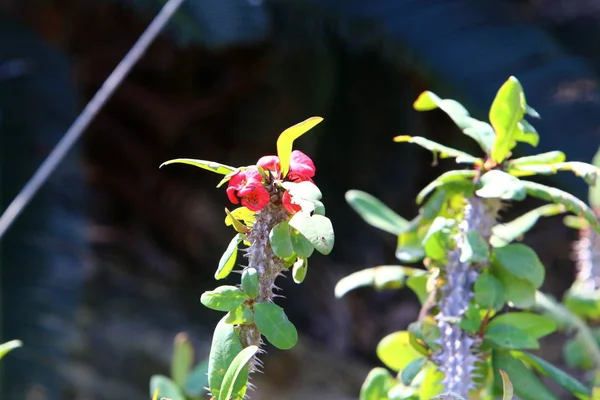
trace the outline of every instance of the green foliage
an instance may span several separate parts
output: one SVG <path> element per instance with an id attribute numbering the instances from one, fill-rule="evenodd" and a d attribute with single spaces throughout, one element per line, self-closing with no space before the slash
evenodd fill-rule
<path id="1" fill-rule="evenodd" d="M 13 350 L 22 346 L 22 342 L 18 340 L 12 340 L 7 342 L 0 344 L 0 359 L 1 359 L 8 353 Z"/>
<path id="2" fill-rule="evenodd" d="M 553 151 L 511 160 L 513 149 L 521 142 L 536 147 L 540 137 L 525 117 L 540 117 L 526 102 L 522 87 L 516 78 L 510 77 L 499 90 L 489 110 L 489 123 L 473 119 L 462 105 L 452 99 L 443 99 L 430 92 L 424 92 L 413 105 L 417 111 L 426 111 L 439 108 L 447 114 L 465 134 L 478 142 L 484 155 L 480 158 L 421 137 L 399 136 L 393 141 L 414 143 L 428 150 L 441 159 L 452 158 L 459 164 L 470 164 L 472 168 L 447 171 L 420 191 L 416 199 L 421 208 L 417 217 L 408 222 L 372 196 L 351 190 L 346 197 L 351 206 L 371 225 L 398 236 L 397 258 L 402 262 L 423 262 L 427 269 L 421 270 L 398 266 L 383 266 L 362 270 L 343 278 L 336 287 L 336 296 L 340 297 L 358 287 L 371 286 L 379 290 L 409 287 L 416 292 L 423 306 L 420 318 L 405 331 L 389 334 L 378 345 L 376 353 L 385 366 L 398 374 L 396 378 L 380 368 L 369 373 L 361 392 L 361 398 L 369 399 L 450 398 L 488 398 L 485 393 L 504 394 L 503 398 L 510 399 L 515 395 L 522 399 L 556 399 L 538 375 L 554 381 L 580 398 L 589 398 L 591 390 L 543 360 L 521 351 L 540 348 L 539 339 L 556 331 L 560 325 L 552 315 L 543 315 L 518 309 L 537 309 L 538 289 L 543 285 L 546 271 L 535 251 L 524 244 L 513 243 L 529 231 L 541 217 L 555 215 L 569 211 L 596 230 L 599 226 L 593 211 L 582 201 L 558 189 L 521 179 L 525 177 L 569 171 L 593 184 L 600 170 L 593 165 L 567 161 L 563 152 Z M 507 223 L 496 223 L 500 202 L 523 200 L 527 195 L 540 198 L 551 203 L 533 210 Z M 465 273 L 475 278 L 466 286 L 452 286 L 465 281 Z M 458 303 L 465 309 L 454 313 Z M 581 301 L 573 295 L 570 302 Z M 460 349 L 471 349 L 462 355 Z M 580 350 L 578 362 L 584 359 Z M 410 276 L 408 271 L 421 271 Z M 472 345 L 483 338 L 478 347 Z"/>

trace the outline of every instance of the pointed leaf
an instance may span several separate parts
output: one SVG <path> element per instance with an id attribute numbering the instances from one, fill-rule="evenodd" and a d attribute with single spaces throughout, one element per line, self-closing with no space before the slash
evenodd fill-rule
<path id="1" fill-rule="evenodd" d="M 493 145 L 491 153 L 491 158 L 497 163 L 502 163 L 507 157 L 516 145 L 517 138 L 523 133 L 518 124 L 522 120 L 525 113 L 525 100 L 522 87 L 518 80 L 514 77 L 510 77 L 502 86 L 497 93 L 490 109 L 489 119 L 496 133 L 496 138 Z"/>
<path id="2" fill-rule="evenodd" d="M 526 333 L 532 337 L 538 339 L 556 331 L 557 327 L 556 323 L 552 320 L 542 315 L 526 312 L 509 312 L 495 316 L 488 325 L 488 329 L 498 325 L 508 325 L 513 326 Z"/>
<path id="3" fill-rule="evenodd" d="M 554 203 L 562 204 L 571 212 L 586 219 L 595 230 L 600 233 L 600 226 L 594 213 L 585 203 L 574 196 L 568 193 L 558 189 L 544 185 L 528 181 L 521 181 L 529 195 L 535 197 Z"/>
<path id="4" fill-rule="evenodd" d="M 258 350 L 258 346 L 252 345 L 243 349 L 233 360 L 224 376 L 218 398 L 218 400 L 230 400 L 236 390 L 237 383 L 241 378 L 247 381 L 248 371 L 247 364 L 254 356 Z"/>
<path id="5" fill-rule="evenodd" d="M 212 396 L 219 396 L 223 380 L 225 374 L 234 359 L 243 349 L 242 345 L 233 325 L 227 324 L 225 321 L 226 317 L 223 317 L 216 326 L 213 336 L 208 365 L 208 374 L 209 386 Z M 242 376 L 236 382 L 234 392 L 239 399 L 245 394 L 247 379 Z"/>
<path id="6" fill-rule="evenodd" d="M 542 375 L 547 377 L 557 383 L 564 389 L 577 396 L 589 396 L 590 392 L 588 388 L 576 379 L 567 374 L 558 368 L 537 356 L 526 352 L 515 351 L 511 353 L 515 358 L 530 366 Z"/>
<path id="7" fill-rule="evenodd" d="M 496 198 L 506 200 L 514 200 L 518 201 L 523 200 L 526 196 L 525 188 L 519 179 L 505 172 L 498 170 L 492 170 L 483 174 L 480 179 L 480 187 L 476 191 L 477 196 L 485 198 Z"/>
<path id="8" fill-rule="evenodd" d="M 225 222 L 226 226 L 231 226 L 235 220 L 242 221 L 246 223 L 246 225 L 250 226 L 254 223 L 256 219 L 255 215 L 256 213 L 252 211 L 245 207 L 239 207 L 231 211 L 226 209 L 226 214 Z"/>
<path id="9" fill-rule="evenodd" d="M 552 175 L 557 173 L 560 171 L 568 171 L 572 172 L 577 176 L 582 177 L 588 185 L 595 185 L 598 176 L 600 171 L 597 167 L 586 163 L 578 162 L 559 162 L 561 163 L 543 164 L 529 164 L 519 165 L 513 168 L 509 168 L 508 172 L 516 176 L 537 175 Z"/>
<path id="10" fill-rule="evenodd" d="M 398 289 L 403 287 L 407 279 L 413 276 L 419 276 L 427 273 L 423 270 L 404 266 L 386 265 L 375 267 L 361 270 L 353 273 L 343 278 L 336 284 L 335 291 L 336 298 L 340 298 L 350 291 L 354 290 L 361 287 L 373 287 L 378 290 L 393 289 Z"/>
<path id="11" fill-rule="evenodd" d="M 167 377 L 162 375 L 153 375 L 150 380 L 150 393 L 152 394 L 157 392 L 163 398 L 167 398 L 170 400 L 185 400 L 185 397 L 181 391 L 178 386 L 174 381 Z"/>
<path id="12" fill-rule="evenodd" d="M 211 309 L 219 311 L 231 311 L 235 309 L 250 298 L 246 295 L 242 290 L 235 286 L 224 285 L 217 288 L 212 291 L 206 291 L 201 296 L 201 303 Z"/>
<path id="13" fill-rule="evenodd" d="M 456 161 L 462 163 L 475 164 L 482 163 L 482 160 L 467 153 L 456 149 L 451 148 L 422 137 L 413 137 L 404 135 L 406 136 L 396 136 L 393 140 L 400 143 L 405 142 L 416 144 L 430 151 L 441 158 L 454 158 L 458 160 Z"/>
<path id="14" fill-rule="evenodd" d="M 285 177 L 289 171 L 290 161 L 292 151 L 293 143 L 296 139 L 308 131 L 321 122 L 324 119 L 320 117 L 311 117 L 283 131 L 279 136 L 277 142 L 277 154 L 280 160 L 280 166 L 282 174 L 282 177 Z"/>
<path id="15" fill-rule="evenodd" d="M 489 242 L 495 247 L 502 247 L 512 242 L 526 233 L 534 226 L 541 217 L 553 216 L 561 213 L 566 212 L 566 208 L 561 204 L 549 204 L 537 208 L 528 212 L 517 218 L 507 223 L 495 225 L 492 230 L 493 234 Z"/>
<path id="16" fill-rule="evenodd" d="M 289 320 L 283 309 L 274 303 L 262 302 L 254 303 L 255 323 L 260 331 L 272 345 L 282 350 L 288 350 L 295 346 L 298 340 L 298 334 L 296 328 Z"/>
<path id="17" fill-rule="evenodd" d="M 175 337 L 174 344 L 174 352 L 171 364 L 171 376 L 174 382 L 180 387 L 184 385 L 192 368 L 194 356 L 194 351 L 188 337 L 185 333 L 180 333 Z"/>
<path id="18" fill-rule="evenodd" d="M 225 207 L 225 211 L 227 216 L 231 222 L 231 223 L 236 231 L 237 232 L 243 234 L 249 232 L 249 228 L 245 225 L 239 220 L 226 208 Z"/>
<path id="19" fill-rule="evenodd" d="M 369 224 L 386 232 L 398 235 L 408 228 L 409 222 L 400 216 L 378 199 L 368 193 L 357 190 L 349 190 L 345 196 L 346 200 L 351 207 Z"/>
<path id="20" fill-rule="evenodd" d="M 12 340 L 7 342 L 0 344 L 0 359 L 1 359 L 9 352 L 13 350 L 22 346 L 22 342 L 19 340 Z"/>
<path id="21" fill-rule="evenodd" d="M 290 226 L 287 220 L 284 220 L 274 226 L 270 232 L 269 237 L 269 241 L 271 245 L 272 250 L 275 255 L 281 258 L 286 258 L 291 256 L 294 252 L 290 234 Z"/>
<path id="22" fill-rule="evenodd" d="M 322 254 L 327 255 L 332 251 L 334 244 L 334 234 L 333 227 L 330 220 L 328 218 L 321 215 L 310 215 L 302 211 L 300 211 L 293 216 L 289 222 L 289 225 L 299 231 L 314 247 L 318 251 Z"/>
<path id="23" fill-rule="evenodd" d="M 502 380 L 498 371 L 503 370 L 510 376 L 516 396 L 522 400 L 559 400 L 557 396 L 553 394 L 551 390 L 547 388 L 533 372 L 524 366 L 522 362 L 516 359 L 508 352 L 495 349 L 492 353 L 492 358 L 494 374 L 494 382 L 498 391 L 502 390 L 501 384 Z"/>
<path id="24" fill-rule="evenodd" d="M 230 273 L 235 265 L 237 257 L 238 245 L 242 240 L 243 236 L 239 232 L 231 241 L 228 246 L 224 253 L 220 259 L 218 268 L 215 274 L 215 279 L 220 280 L 226 278 Z"/>
<path id="25" fill-rule="evenodd" d="M 514 389 L 512 384 L 508 375 L 505 371 L 501 370 L 499 370 L 502 379 L 502 383 L 503 391 L 502 400 L 513 400 L 514 394 Z"/>
<path id="26" fill-rule="evenodd" d="M 223 175 L 227 175 L 237 170 L 237 168 L 211 161 L 195 159 L 180 158 L 167 161 L 161 164 L 159 168 L 161 168 L 164 166 L 177 163 L 184 164 L 192 165 L 215 173 Z"/>
<path id="27" fill-rule="evenodd" d="M 560 151 L 551 151 L 547 152 L 538 154 L 531 156 L 520 157 L 520 158 L 510 160 L 508 163 L 508 168 L 515 168 L 526 165 L 537 164 L 552 164 L 564 162 L 566 159 L 566 154 Z"/>

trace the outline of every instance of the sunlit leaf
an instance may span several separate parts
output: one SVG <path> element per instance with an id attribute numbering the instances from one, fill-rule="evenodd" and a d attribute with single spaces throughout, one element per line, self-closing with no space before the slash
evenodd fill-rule
<path id="1" fill-rule="evenodd" d="M 223 378 L 223 379 L 218 397 L 218 400 L 230 400 L 236 390 L 237 383 L 240 377 L 246 377 L 245 379 L 247 382 L 248 369 L 247 364 L 254 356 L 258 350 L 258 347 L 254 345 L 250 345 L 242 350 L 232 361 Z"/>
<path id="2" fill-rule="evenodd" d="M 0 344 L 0 359 L 1 359 L 9 352 L 13 350 L 22 346 L 22 342 L 19 340 L 12 340 L 7 342 Z"/>
<path id="3" fill-rule="evenodd" d="M 347 293 L 360 287 L 373 287 L 378 290 L 393 289 L 398 289 L 404 286 L 407 279 L 413 276 L 418 276 L 426 274 L 425 270 L 402 266 L 388 265 L 384 265 L 361 270 L 353 273 L 343 278 L 336 284 L 335 291 L 335 295 L 338 299 Z"/>
<path id="4" fill-rule="evenodd" d="M 349 205 L 369 224 L 386 232 L 398 235 L 408 228 L 409 222 L 400 216 L 378 199 L 368 193 L 357 190 L 351 190 L 346 193 L 345 198 Z"/>
<path id="5" fill-rule="evenodd" d="M 237 259 L 238 246 L 242 239 L 242 234 L 238 233 L 230 242 L 227 248 L 224 253 L 220 259 L 219 263 L 218 268 L 215 274 L 215 279 L 218 280 L 226 278 L 231 272 L 234 266 Z"/>
<path id="6" fill-rule="evenodd" d="M 560 171 L 569 171 L 584 179 L 588 185 L 595 185 L 598 176 L 600 172 L 598 168 L 590 164 L 579 162 L 559 162 L 561 163 L 545 164 L 525 164 L 516 166 L 508 169 L 508 172 L 516 176 L 539 175 L 552 175 L 557 173 Z"/>
<path id="7" fill-rule="evenodd" d="M 299 137 L 321 122 L 324 119 L 320 117 L 311 117 L 285 130 L 279 135 L 277 142 L 277 154 L 280 160 L 280 166 L 282 174 L 282 177 L 285 177 L 289 171 L 290 161 L 293 146 L 293 142 Z"/>
<path id="8" fill-rule="evenodd" d="M 588 200 L 591 207 L 600 209 L 600 183 L 595 184 L 597 185 L 592 186 L 589 190 Z M 596 153 L 591 163 L 596 167 L 600 169 L 600 148 Z"/>
<path id="9" fill-rule="evenodd" d="M 208 374 L 209 386 L 212 396 L 218 396 L 221 388 L 224 376 L 229 367 L 234 359 L 243 349 L 242 345 L 233 325 L 227 324 L 225 321 L 226 317 L 223 317 L 216 326 L 213 336 L 208 365 Z M 237 398 L 241 398 L 245 395 L 247 380 L 247 376 L 240 376 L 236 381 L 234 392 Z"/>
<path id="10" fill-rule="evenodd" d="M 418 358 L 422 357 L 421 353 L 412 347 L 409 336 L 410 335 L 408 331 L 399 331 L 385 336 L 379 343 L 377 347 L 377 354 L 380 360 L 390 369 L 397 372 L 405 368 L 409 363 Z"/>
<path id="11" fill-rule="evenodd" d="M 321 215 L 310 215 L 302 211 L 301 211 L 293 215 L 288 224 L 302 234 L 313 246 L 316 250 L 325 255 L 329 254 L 333 248 L 335 239 L 334 234 L 333 227 L 330 220 L 326 217 Z"/>
<path id="12" fill-rule="evenodd" d="M 228 312 L 226 315 L 225 323 L 236 325 L 243 324 L 250 324 L 254 323 L 254 315 L 250 307 L 246 304 L 242 304 L 233 310 Z"/>
<path id="13" fill-rule="evenodd" d="M 286 258 L 291 256 L 294 252 L 294 251 L 291 239 L 290 228 L 288 221 L 284 220 L 279 223 L 272 228 L 269 234 L 269 241 L 274 254 L 278 257 L 282 258 Z"/>
<path id="14" fill-rule="evenodd" d="M 472 185 L 472 179 L 477 175 L 477 171 L 471 170 L 453 170 L 444 173 L 438 177 L 419 192 L 416 198 L 416 203 L 420 204 L 428 194 L 435 189 L 448 183 L 453 182 L 467 182 Z"/>
<path id="15" fill-rule="evenodd" d="M 492 230 L 493 235 L 490 240 L 490 244 L 495 247 L 499 247 L 507 245 L 523 235 L 533 227 L 541 217 L 547 217 L 556 215 L 567 211 L 565 207 L 561 204 L 548 204 L 534 209 L 511 221 L 506 223 L 495 225 Z"/>
<path id="16" fill-rule="evenodd" d="M 419 393 L 419 400 L 431 400 L 434 396 L 438 395 L 442 392 L 444 388 L 442 384 L 443 374 L 436 366 L 431 363 L 426 366 L 424 377 L 421 383 Z"/>
<path id="17" fill-rule="evenodd" d="M 516 396 L 522 400 L 559 400 L 557 396 L 529 369 L 523 365 L 521 361 L 514 358 L 509 352 L 495 349 L 492 353 L 492 358 L 494 374 L 494 384 L 498 392 L 502 392 L 502 379 L 499 370 L 505 371 L 511 379 Z"/>
<path id="18" fill-rule="evenodd" d="M 497 93 L 490 109 L 489 119 L 496 133 L 496 137 L 491 152 L 491 158 L 497 163 L 502 163 L 507 157 L 515 146 L 522 131 L 518 124 L 522 120 L 525 113 L 525 100 L 522 87 L 518 80 L 514 77 L 510 77 L 502 86 Z"/>
<path id="19" fill-rule="evenodd" d="M 558 189 L 537 183 L 528 181 L 521 181 L 530 197 L 531 196 L 539 198 L 553 203 L 562 204 L 567 208 L 567 210 L 579 216 L 583 216 L 595 230 L 600 233 L 600 226 L 594 213 L 585 203 L 569 193 L 563 191 Z"/>
<path id="20" fill-rule="evenodd" d="M 295 283 L 302 283 L 306 277 L 308 264 L 308 259 L 304 257 L 299 257 L 294 263 L 292 267 L 292 276 Z"/>
<path id="21" fill-rule="evenodd" d="M 545 276 L 545 269 L 538 256 L 534 250 L 523 244 L 517 243 L 494 249 L 491 262 L 494 267 L 503 269 L 517 278 L 525 280 L 531 283 L 535 289 L 540 287 L 544 280 Z"/>
<path id="22" fill-rule="evenodd" d="M 479 263 L 484 262 L 488 260 L 490 254 L 488 244 L 478 231 L 474 230 L 469 230 L 465 235 L 465 240 L 462 249 L 460 257 L 460 261 L 463 262 Z"/>
<path id="23" fill-rule="evenodd" d="M 549 152 L 542 153 L 534 155 L 522 157 L 510 160 L 507 164 L 509 169 L 511 168 L 515 168 L 526 165 L 537 164 L 552 164 L 564 162 L 566 159 L 566 154 L 560 151 L 551 151 Z"/>
<path id="24" fill-rule="evenodd" d="M 192 368 L 194 357 L 194 350 L 189 340 L 188 336 L 184 333 L 180 333 L 175 337 L 174 344 L 174 352 L 171 364 L 171 376 L 174 382 L 180 387 L 184 385 Z"/>
<path id="25" fill-rule="evenodd" d="M 409 136 L 403 135 L 405 136 L 398 136 L 393 138 L 394 142 L 407 142 L 416 144 L 430 151 L 441 158 L 454 158 L 461 163 L 478 164 L 482 163 L 482 160 L 467 153 L 456 149 L 451 148 L 425 138 Z"/>
<path id="26" fill-rule="evenodd" d="M 201 296 L 201 303 L 208 308 L 219 311 L 232 311 L 246 301 L 248 297 L 241 289 L 235 286 L 224 285 L 213 290 L 204 292 Z"/>
<path id="27" fill-rule="evenodd" d="M 475 192 L 479 197 L 488 198 L 496 198 L 504 200 L 513 200 L 518 201 L 523 200 L 526 196 L 526 192 L 524 187 L 519 179 L 501 170 L 491 170 L 482 175 L 479 181 L 479 187 Z"/>
<path id="28" fill-rule="evenodd" d="M 274 303 L 264 302 L 254 303 L 255 323 L 259 330 L 267 339 L 270 343 L 279 349 L 284 350 L 288 350 L 295 346 L 298 340 L 298 334 L 296 328 L 289 320 L 283 309 Z"/>
<path id="29" fill-rule="evenodd" d="M 179 163 L 180 164 L 186 164 L 195 166 L 209 171 L 223 175 L 227 175 L 237 170 L 237 168 L 218 163 L 217 162 L 194 159 L 180 158 L 167 161 L 161 164 L 159 168 L 167 165 Z"/>
<path id="30" fill-rule="evenodd" d="M 513 400 L 514 394 L 514 389 L 512 384 L 508 375 L 505 371 L 501 370 L 499 370 L 502 380 L 502 385 L 503 389 L 502 400 Z"/>
<path id="31" fill-rule="evenodd" d="M 225 222 L 226 226 L 231 226 L 235 220 L 243 221 L 245 224 L 250 226 L 256 221 L 255 212 L 250 210 L 245 207 L 239 207 L 231 211 L 227 210 L 226 215 Z"/>
<path id="32" fill-rule="evenodd" d="M 359 400 L 386 400 L 388 391 L 390 390 L 394 383 L 394 379 L 386 368 L 377 367 L 370 371 L 361 387 Z"/>

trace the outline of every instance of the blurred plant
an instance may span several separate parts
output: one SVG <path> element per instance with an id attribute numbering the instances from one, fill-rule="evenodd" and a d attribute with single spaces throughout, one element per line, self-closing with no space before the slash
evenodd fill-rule
<path id="1" fill-rule="evenodd" d="M 214 278 L 220 280 L 229 276 L 236 264 L 239 243 L 248 247 L 244 250 L 248 265 L 242 267 L 240 286 L 224 285 L 202 294 L 201 301 L 206 307 L 226 313 L 215 329 L 208 364 L 208 386 L 214 399 L 224 400 L 244 398 L 248 385 L 249 375 L 262 365 L 256 354 L 262 352 L 263 336 L 274 346 L 283 350 L 291 349 L 297 343 L 298 333 L 282 308 L 272 301 L 277 297 L 275 279 L 290 268 L 295 283 L 301 283 L 306 277 L 309 258 L 315 249 L 322 254 L 329 254 L 333 248 L 334 236 L 332 224 L 325 214 L 320 191 L 313 181 L 316 169 L 311 159 L 299 150 L 292 151 L 293 141 L 322 121 L 321 117 L 312 117 L 282 132 L 277 141 L 277 155 L 264 156 L 254 165 L 236 168 L 205 160 L 175 159 L 162 164 L 183 163 L 193 165 L 225 176 L 217 187 L 229 183 L 226 192 L 230 202 L 242 205 L 230 212 L 226 207 L 225 223 L 237 231 L 221 259 Z M 184 399 L 179 392 L 169 396 L 174 400 Z"/>
<path id="2" fill-rule="evenodd" d="M 22 346 L 22 342 L 18 340 L 12 340 L 7 342 L 0 344 L 0 359 L 1 359 L 8 353 L 13 350 Z"/>
<path id="3" fill-rule="evenodd" d="M 540 137 L 524 116 L 539 117 L 536 111 L 527 105 L 523 90 L 518 80 L 511 76 L 498 91 L 489 112 L 490 124 L 472 118 L 464 107 L 454 100 L 442 99 L 430 92 L 423 92 L 414 104 L 415 110 L 426 111 L 439 108 L 449 115 L 464 133 L 479 144 L 485 155 L 480 158 L 420 137 L 398 136 L 393 141 L 415 143 L 431 151 L 439 158 L 454 158 L 458 164 L 470 164 L 471 168 L 446 172 L 424 188 L 417 196 L 417 203 L 422 205 L 416 219 L 407 221 L 369 194 L 354 190 L 347 193 L 347 201 L 371 225 L 398 236 L 397 259 L 406 263 L 423 262 L 426 270 L 404 266 L 381 266 L 360 271 L 341 280 L 336 287 L 336 297 L 360 286 L 371 285 L 378 289 L 409 287 L 416 293 L 423 305 L 418 319 L 407 330 L 388 335 L 378 344 L 377 353 L 384 365 L 398 374 L 394 377 L 385 368 L 375 368 L 368 375 L 361 391 L 360 400 L 401 399 L 460 398 L 493 398 L 508 390 L 500 371 L 504 371 L 513 382 L 515 395 L 524 400 L 557 399 L 556 395 L 539 379 L 536 373 L 548 377 L 581 399 L 590 399 L 590 391 L 581 383 L 539 357 L 525 351 L 540 348 L 538 339 L 555 331 L 558 327 L 552 318 L 527 311 L 503 311 L 508 308 L 525 309 L 535 307 L 537 291 L 545 279 L 545 269 L 534 250 L 524 244 L 512 242 L 530 229 L 540 217 L 569 211 L 581 217 L 596 231 L 600 228 L 593 211 L 583 202 L 567 192 L 519 178 L 534 175 L 571 171 L 593 185 L 600 170 L 592 165 L 579 162 L 565 162 L 565 153 L 554 151 L 511 160 L 511 152 L 520 141 L 537 147 Z M 497 224 L 498 214 L 505 202 L 522 200 L 528 195 L 554 203 L 533 210 L 506 224 Z"/>

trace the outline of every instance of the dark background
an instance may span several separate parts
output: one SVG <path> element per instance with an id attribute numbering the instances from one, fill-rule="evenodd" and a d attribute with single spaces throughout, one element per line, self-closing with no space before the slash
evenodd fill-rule
<path id="1" fill-rule="evenodd" d="M 338 301 L 332 295 L 336 281 L 350 272 L 373 265 L 394 263 L 395 239 L 364 224 L 344 202 L 344 193 L 351 188 L 371 192 L 408 219 L 417 212 L 413 199 L 418 190 L 451 164 L 432 167 L 430 154 L 413 145 L 392 143 L 398 133 L 426 136 L 460 148 L 477 151 L 442 112 L 416 113 L 411 104 L 424 89 L 462 101 L 476 117 L 484 119 L 497 88 L 512 74 L 521 80 L 530 103 L 543 117 L 533 123 L 541 134 L 540 151 L 562 149 L 571 160 L 590 161 L 600 142 L 600 93 L 597 74 L 600 67 L 600 2 L 582 0 L 479 1 L 419 0 L 188 0 L 163 36 L 155 43 L 88 130 L 84 138 L 3 239 L 1 245 L 2 340 L 21 338 L 26 345 L 3 359 L 2 399 L 147 400 L 150 375 L 167 372 L 174 335 L 188 331 L 200 357 L 207 356 L 214 325 L 221 315 L 199 305 L 200 294 L 217 286 L 212 274 L 233 232 L 223 224 L 223 208 L 228 203 L 223 189 L 214 189 L 219 177 L 185 165 L 158 170 L 160 162 L 177 157 L 210 159 L 232 165 L 246 165 L 275 152 L 275 139 L 283 129 L 316 114 L 326 120 L 295 144 L 315 160 L 318 184 L 336 231 L 336 246 L 330 257 L 314 256 L 306 282 L 298 287 L 289 279 L 280 281 L 286 296 L 281 302 L 302 334 L 300 346 L 290 352 L 271 351 L 265 357 L 265 374 L 255 377 L 259 389 L 252 399 L 356 399 L 364 376 L 376 363 L 375 346 L 384 335 L 403 328 L 417 317 L 418 305 L 412 293 L 359 290 Z M 4 0 L 0 2 L 0 158 L 1 208 L 6 207 L 160 8 L 160 0 Z M 569 247 L 574 235 L 556 219 L 543 220 L 526 241 L 537 249 L 549 271 L 545 289 L 559 297 L 574 279 Z M 553 182 L 583 198 L 587 193 L 584 184 L 564 174 Z M 542 355 L 560 364 L 560 337 L 549 339 Z M 506 210 L 506 219 L 536 204 L 528 202 Z"/>

